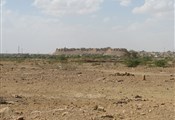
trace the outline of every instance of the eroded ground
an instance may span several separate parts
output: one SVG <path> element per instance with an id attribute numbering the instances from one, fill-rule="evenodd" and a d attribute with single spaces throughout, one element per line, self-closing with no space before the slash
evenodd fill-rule
<path id="1" fill-rule="evenodd" d="M 0 85 L 0 120 L 52 120 L 174 120 L 174 106 L 175 108 L 174 93 L 175 90 L 174 85 L 175 80 L 174 75 L 174 68 L 152 68 L 146 67 L 128 68 L 121 65 L 114 65 L 111 63 L 96 64 L 92 63 L 53 63 L 28 61 L 20 63 L 14 62 L 1 61 L 0 65 L 1 69 L 0 78 L 1 78 Z M 143 80 L 143 75 L 146 75 L 146 80 Z"/>

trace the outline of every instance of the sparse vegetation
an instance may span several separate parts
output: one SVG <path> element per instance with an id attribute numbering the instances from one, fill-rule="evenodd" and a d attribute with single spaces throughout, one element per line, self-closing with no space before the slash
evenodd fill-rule
<path id="1" fill-rule="evenodd" d="M 174 90 L 173 83 L 175 79 L 173 74 L 174 68 L 168 65 L 173 65 L 175 59 L 169 58 L 151 57 L 143 56 L 145 57 L 135 55 L 124 57 L 93 55 L 72 56 L 62 55 L 29 55 L 28 57 L 20 56 L 8 56 L 1 58 L 0 68 L 1 70 L 1 87 L 0 94 L 4 97 L 0 97 L 0 105 L 4 106 L 5 111 L 11 111 L 6 114 L 5 118 L 11 119 L 13 115 L 14 119 L 21 115 L 25 117 L 25 119 L 34 119 L 37 115 L 37 119 L 43 119 L 47 118 L 53 120 L 58 118 L 63 119 L 68 119 L 70 118 L 79 120 L 95 118 L 93 116 L 99 116 L 99 119 L 120 119 L 118 115 L 124 115 L 124 119 L 133 119 L 137 118 L 145 120 L 149 117 L 152 118 L 159 113 L 163 115 L 158 118 L 167 119 L 173 119 L 173 111 L 171 111 L 173 102 L 173 92 Z M 123 114 L 123 109 L 122 108 L 127 109 L 126 114 Z M 137 67 L 133 69 L 125 67 L 124 64 L 129 67 Z M 145 114 L 144 116 L 137 113 L 140 111 Z M 111 114 L 107 115 L 105 111 L 110 111 Z M 154 67 L 156 66 L 164 66 L 167 68 Z M 151 117 L 150 115 L 148 111 L 151 111 Z M 22 63 L 18 63 L 21 59 Z M 149 90 L 149 92 L 145 92 L 145 90 Z M 134 111 L 131 115 L 130 111 Z M 152 67 L 148 68 L 150 64 Z M 156 105 L 156 111 L 154 110 Z M 163 113 L 166 113 L 166 117 Z M 148 117 L 144 117 L 147 115 L 148 113 Z M 2 107 L 1 111 L 4 110 Z"/>
<path id="2" fill-rule="evenodd" d="M 156 65 L 154 66 L 161 67 L 166 67 L 167 63 L 168 62 L 164 59 L 160 59 L 162 60 L 155 60 L 154 64 Z"/>
<path id="3" fill-rule="evenodd" d="M 108 62 L 113 63 L 113 65 L 116 65 L 118 63 L 122 63 L 126 65 L 128 67 L 137 67 L 138 65 L 156 67 L 154 66 L 160 67 L 173 66 L 174 62 L 174 60 L 173 55 L 171 58 L 171 56 L 163 58 L 163 57 L 144 56 L 140 56 L 138 52 L 132 51 L 129 52 L 131 53 L 127 56 L 121 57 L 106 55 L 100 55 L 96 54 L 90 55 L 86 54 L 82 55 L 57 55 L 39 54 L 5 54 L 1 55 L 1 60 L 12 61 L 16 61 L 16 63 L 21 63 L 27 60 L 32 61 L 41 61 L 46 64 L 65 63 L 65 64 L 68 63 L 75 62 L 79 64 L 88 63 L 93 63 L 93 65 L 97 65 L 96 64 Z"/>
<path id="4" fill-rule="evenodd" d="M 136 67 L 140 64 L 140 60 L 136 58 L 130 58 L 126 60 L 125 59 L 125 63 L 127 67 Z"/>

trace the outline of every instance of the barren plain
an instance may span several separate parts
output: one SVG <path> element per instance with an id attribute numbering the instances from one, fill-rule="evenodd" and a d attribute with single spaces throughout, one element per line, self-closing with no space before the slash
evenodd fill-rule
<path id="1" fill-rule="evenodd" d="M 175 90 L 174 86 L 175 78 L 174 73 L 175 68 L 171 67 L 164 68 L 158 67 L 151 67 L 141 66 L 134 68 L 128 68 L 121 64 L 105 63 L 101 63 L 97 64 L 93 63 L 49 63 L 45 61 L 41 61 L 25 61 L 19 63 L 15 61 L 1 61 L 0 68 L 1 66 L 0 81 L 0 120 L 174 120 L 175 110 L 174 112 L 175 104 Z M 144 74 L 146 79 L 144 81 L 143 79 Z"/>

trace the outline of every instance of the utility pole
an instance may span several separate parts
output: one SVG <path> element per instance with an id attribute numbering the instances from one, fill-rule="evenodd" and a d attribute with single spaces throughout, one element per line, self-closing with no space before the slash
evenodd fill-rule
<path id="1" fill-rule="evenodd" d="M 18 54 L 20 54 L 20 46 L 18 46 Z"/>

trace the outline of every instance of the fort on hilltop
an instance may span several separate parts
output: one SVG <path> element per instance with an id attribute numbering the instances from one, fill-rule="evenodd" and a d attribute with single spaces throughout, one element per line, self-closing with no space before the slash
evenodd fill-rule
<path id="1" fill-rule="evenodd" d="M 117 56 L 119 57 L 127 55 L 129 52 L 128 53 L 127 49 L 123 48 L 112 48 L 109 47 L 105 48 L 62 48 L 58 49 L 58 47 L 54 53 L 54 55 L 108 55 Z"/>

